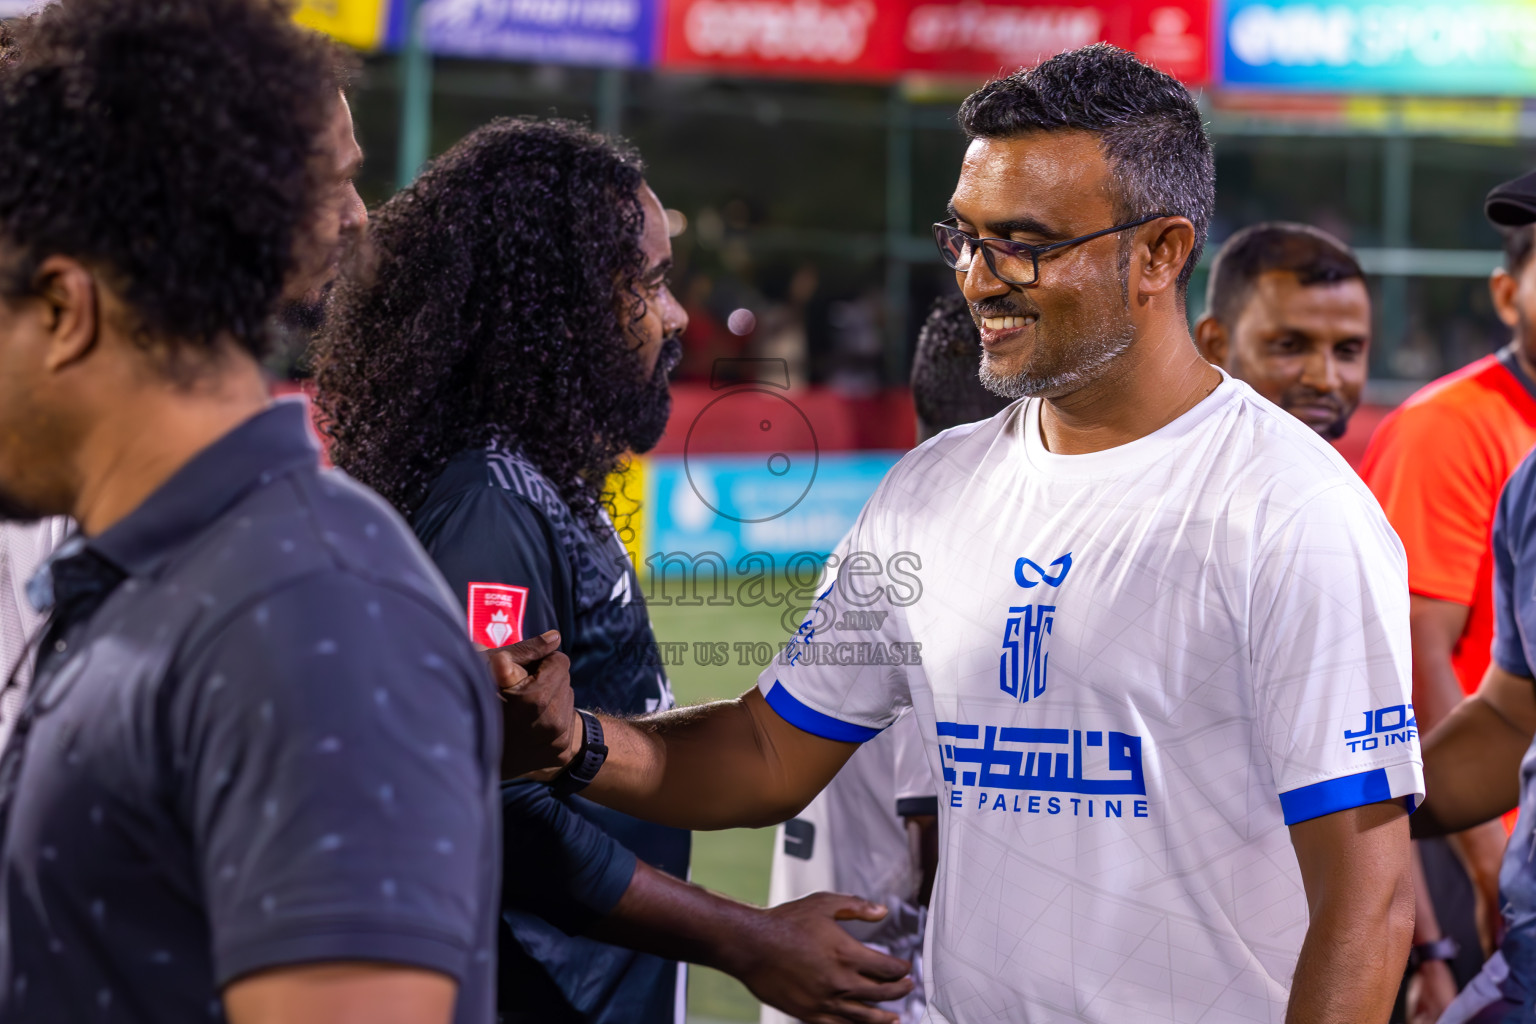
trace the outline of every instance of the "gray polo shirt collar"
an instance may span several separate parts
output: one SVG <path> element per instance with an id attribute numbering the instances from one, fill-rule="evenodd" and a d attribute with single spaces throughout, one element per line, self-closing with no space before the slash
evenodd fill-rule
<path id="1" fill-rule="evenodd" d="M 150 576 L 178 549 L 251 490 L 297 468 L 316 465 L 319 451 L 308 430 L 308 407 L 302 400 L 279 400 L 194 456 L 138 507 L 96 538 L 72 537 L 43 564 L 28 585 L 28 598 L 40 614 L 72 599 L 74 589 L 97 589 L 103 586 L 103 576 L 116 576 L 107 589 L 129 576 Z M 102 573 L 107 566 L 117 572 Z"/>
<path id="2" fill-rule="evenodd" d="M 95 538 L 87 540 L 86 547 L 130 576 L 150 575 L 193 536 L 219 518 L 247 492 L 293 470 L 317 464 L 318 450 L 309 433 L 307 404 L 299 400 L 281 400 L 262 411 L 201 451 L 127 516 Z"/>

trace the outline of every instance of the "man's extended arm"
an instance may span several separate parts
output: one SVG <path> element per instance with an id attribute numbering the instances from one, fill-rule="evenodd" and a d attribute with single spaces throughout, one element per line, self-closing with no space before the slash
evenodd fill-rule
<path id="1" fill-rule="evenodd" d="M 821 738 L 787 723 L 754 688 L 739 698 L 674 710 L 638 719 L 602 719 L 609 757 L 583 796 L 645 820 L 698 831 L 779 824 L 804 808 L 844 765 L 858 745 Z M 583 734 L 578 726 L 552 727 L 543 734 L 565 732 L 566 748 L 550 760 L 563 767 L 580 749 Z"/>
<path id="2" fill-rule="evenodd" d="M 1291 825 L 1291 834 L 1308 900 L 1310 921 L 1293 982 L 1286 1024 L 1384 1024 L 1389 1018 L 1412 938 L 1414 906 L 1407 813 L 1399 803 L 1373 803 Z"/>
<path id="3" fill-rule="evenodd" d="M 1520 764 L 1536 732 L 1536 681 L 1509 673 L 1496 664 L 1491 666 L 1478 692 L 1464 702 L 1424 740 L 1424 760 L 1427 799 L 1412 819 L 1413 834 L 1419 838 L 1462 830 L 1496 817 L 1519 804 Z"/>
<path id="4" fill-rule="evenodd" d="M 288 967 L 259 973 L 234 982 L 224 992 L 225 1013 L 231 1024 L 448 1024 L 452 1017 L 457 987 L 451 978 L 431 971 L 383 964 L 342 962 Z"/>
<path id="5" fill-rule="evenodd" d="M 1410 604 L 1414 712 L 1421 736 L 1429 734 L 1463 702 L 1463 691 L 1453 665 L 1453 654 L 1465 630 L 1470 610 L 1465 604 L 1412 594 Z M 1476 917 L 1485 956 L 1496 946 L 1502 923 L 1499 910 L 1498 873 L 1507 837 L 1499 821 L 1490 821 L 1449 835 L 1447 840 L 1466 871 L 1477 898 Z"/>

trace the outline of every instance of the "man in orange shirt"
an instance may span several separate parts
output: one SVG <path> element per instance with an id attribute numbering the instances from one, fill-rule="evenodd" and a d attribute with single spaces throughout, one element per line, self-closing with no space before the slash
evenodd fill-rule
<path id="1" fill-rule="evenodd" d="M 1490 289 L 1497 313 L 1515 337 L 1499 351 L 1424 387 L 1384 420 L 1372 439 L 1360 470 L 1407 550 L 1411 599 L 1414 706 L 1421 735 L 1433 729 L 1467 693 L 1475 692 L 1489 664 L 1494 622 L 1490 533 L 1496 506 L 1505 482 L 1536 443 L 1536 259 L 1532 259 L 1536 210 L 1536 172 L 1497 187 L 1487 196 L 1486 215 L 1504 233 L 1506 265 L 1491 274 Z M 1498 871 L 1506 834 L 1496 821 L 1450 839 L 1475 891 L 1478 929 L 1485 955 L 1496 943 L 1499 924 Z M 1445 890 L 1454 888 L 1455 863 L 1442 851 L 1426 844 L 1421 848 L 1441 921 L 1458 913 Z"/>

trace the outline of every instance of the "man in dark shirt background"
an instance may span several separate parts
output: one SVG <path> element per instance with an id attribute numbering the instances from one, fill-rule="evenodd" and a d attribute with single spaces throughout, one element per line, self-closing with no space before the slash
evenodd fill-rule
<path id="1" fill-rule="evenodd" d="M 1424 747 L 1427 800 L 1411 820 L 1415 836 L 1437 836 L 1464 830 L 1518 807 L 1518 820 L 1502 859 L 1498 885 L 1505 929 L 1498 949 L 1440 1019 L 1445 1024 L 1513 1024 L 1536 1019 L 1536 741 L 1536 598 L 1536 462 L 1528 456 L 1509 480 L 1497 507 L 1493 528 L 1495 631 L 1490 665 L 1477 692 L 1458 704 L 1427 738 Z"/>
<path id="2" fill-rule="evenodd" d="M 42 641 L 34 686 L 0 766 L 0 1021 L 220 1020 L 251 1024 L 364 1020 L 386 1024 L 479 1024 L 490 1019 L 498 847 L 494 816 L 497 731 L 487 673 L 460 630 L 452 599 L 402 522 L 375 496 L 319 466 L 301 405 L 270 406 L 260 364 L 268 323 L 288 283 L 312 279 L 335 254 L 316 230 L 334 190 L 323 155 L 339 96 L 335 52 L 271 0 L 64 0 L 26 27 L 19 64 L 0 75 L 0 515 L 13 520 L 69 513 L 82 529 L 34 581 L 32 597 L 53 614 Z"/>
<path id="3" fill-rule="evenodd" d="M 668 374 L 678 361 L 685 316 L 666 286 L 672 256 L 665 214 L 632 152 L 570 122 L 499 120 L 478 130 L 430 166 L 417 181 L 376 212 L 371 229 L 376 274 L 342 286 L 317 355 L 319 397 L 339 464 L 405 512 L 467 611 L 464 625 L 480 647 L 495 648 L 557 628 L 580 707 L 639 715 L 673 706 L 636 575 L 611 522 L 605 487 L 627 451 L 646 452 L 660 439 L 670 412 Z M 834 917 L 878 920 L 882 911 L 861 900 L 822 894 L 765 912 L 686 885 L 689 833 L 642 822 L 542 784 L 522 782 L 504 786 L 506 846 L 501 981 L 503 1018 L 513 1021 L 669 1024 L 683 1015 L 677 959 L 716 966 L 742 979 L 758 997 L 797 1016 L 886 1021 L 894 1018 L 852 1002 L 894 999 L 907 992 L 906 963 L 864 948 L 834 923 Z"/>

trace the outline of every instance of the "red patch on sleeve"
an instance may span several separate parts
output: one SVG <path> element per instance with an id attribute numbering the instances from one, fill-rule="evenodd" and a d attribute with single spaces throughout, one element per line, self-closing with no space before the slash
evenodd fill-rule
<path id="1" fill-rule="evenodd" d="M 492 583 L 470 583 L 468 590 L 468 624 L 472 641 L 489 648 L 497 648 L 523 640 L 523 627 L 528 591 L 526 587 Z"/>

